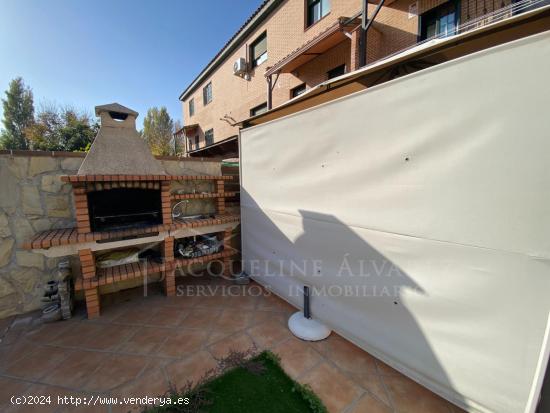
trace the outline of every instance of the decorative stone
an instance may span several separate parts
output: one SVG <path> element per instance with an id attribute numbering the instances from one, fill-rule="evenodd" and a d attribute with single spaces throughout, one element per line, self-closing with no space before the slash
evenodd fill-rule
<path id="1" fill-rule="evenodd" d="M 71 212 L 69 202 L 69 197 L 62 195 L 49 195 L 46 199 L 46 203 L 47 215 L 51 217 L 71 218 Z"/>
<path id="2" fill-rule="evenodd" d="M 2 194 L 0 197 L 0 207 L 5 209 L 8 208 L 13 208 L 18 206 L 19 194 L 20 191 L 19 180 L 10 170 L 8 167 L 4 167 L 7 161 L 4 159 L 0 159 L 0 194 Z"/>
<path id="3" fill-rule="evenodd" d="M 2 267 L 6 265 L 10 262 L 11 255 L 15 241 L 11 238 L 5 238 L 0 241 L 0 267 Z"/>
<path id="4" fill-rule="evenodd" d="M 55 158 L 47 156 L 44 157 L 40 156 L 35 156 L 30 158 L 29 176 L 35 176 L 43 172 L 52 171 L 57 169 L 57 163 Z"/>
<path id="5" fill-rule="evenodd" d="M 59 175 L 43 175 L 41 181 L 41 189 L 44 191 L 54 193 L 59 193 L 64 185 L 64 184 L 61 180 Z"/>
<path id="6" fill-rule="evenodd" d="M 13 220 L 13 226 L 12 226 L 17 243 L 17 246 L 21 247 L 24 243 L 30 240 L 35 233 L 30 223 L 26 218 L 22 217 L 14 217 Z"/>
<path id="7" fill-rule="evenodd" d="M 38 297 L 41 293 L 41 289 L 40 287 L 42 282 L 41 277 L 42 273 L 38 269 L 32 268 L 16 268 L 11 273 L 11 280 L 13 284 L 20 293 Z M 36 306 L 36 303 L 32 303 L 28 301 L 29 306 Z"/>
<path id="8" fill-rule="evenodd" d="M 9 222 L 6 214 L 1 212 L 0 213 L 0 237 L 6 237 L 11 235 L 11 231 L 9 227 Z"/>
<path id="9" fill-rule="evenodd" d="M 12 157 L 7 159 L 7 165 L 10 170 L 17 178 L 22 179 L 26 179 L 28 170 L 29 160 L 27 157 Z"/>
<path id="10" fill-rule="evenodd" d="M 70 157 L 66 158 L 61 161 L 61 168 L 66 171 L 76 173 L 78 170 L 84 158 Z"/>
<path id="11" fill-rule="evenodd" d="M 35 186 L 22 186 L 22 208 L 24 213 L 30 215 L 42 215 L 43 211 L 40 200 L 40 194 L 38 190 Z"/>
<path id="12" fill-rule="evenodd" d="M 35 232 L 39 232 L 51 229 L 53 224 L 52 223 L 49 218 L 39 218 L 31 221 L 31 224 Z"/>
<path id="13" fill-rule="evenodd" d="M 3 298 L 11 294 L 17 293 L 16 292 L 16 291 L 13 287 L 9 281 L 2 277 L 0 277 L 0 298 Z"/>
<path id="14" fill-rule="evenodd" d="M 27 251 L 16 251 L 16 261 L 19 266 L 26 267 L 30 267 L 37 268 L 43 271 L 44 267 L 44 257 L 43 255 Z"/>

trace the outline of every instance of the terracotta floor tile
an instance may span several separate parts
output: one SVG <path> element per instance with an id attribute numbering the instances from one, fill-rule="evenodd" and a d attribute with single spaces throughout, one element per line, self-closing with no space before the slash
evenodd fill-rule
<path id="1" fill-rule="evenodd" d="M 26 382 L 14 379 L 0 377 L 0 411 L 5 411 L 9 405 L 11 407 L 11 402 L 10 400 L 12 396 L 19 396 L 25 393 L 30 386 L 30 384 Z"/>
<path id="2" fill-rule="evenodd" d="M 221 314 L 221 309 L 208 309 L 196 308 L 191 310 L 186 318 L 182 324 L 183 327 L 188 328 L 197 328 L 206 330 L 211 328 L 217 321 Z"/>
<path id="3" fill-rule="evenodd" d="M 199 330 L 181 330 L 177 331 L 170 333 L 165 341 L 156 352 L 156 356 L 170 357 L 174 357 L 178 358 L 185 357 L 191 353 L 199 350 L 206 341 L 208 337 L 208 332 Z"/>
<path id="4" fill-rule="evenodd" d="M 281 357 L 281 364 L 284 369 L 291 377 L 295 379 L 321 362 L 322 356 L 306 343 L 296 338 L 292 337 L 273 348 L 273 351 Z"/>
<path id="5" fill-rule="evenodd" d="M 53 323 L 47 323 L 38 328 L 32 329 L 25 334 L 25 339 L 31 341 L 41 344 L 49 344 L 66 332 L 77 322 L 71 320 L 59 322 Z"/>
<path id="6" fill-rule="evenodd" d="M 37 350 L 39 347 L 38 345 L 32 342 L 28 341 L 24 339 L 21 339 L 10 345 L 0 346 L 0 372 L 6 368 L 9 363 L 12 363 L 20 359 Z"/>
<path id="7" fill-rule="evenodd" d="M 50 343 L 54 345 L 73 347 L 80 345 L 83 341 L 89 337 L 99 333 L 102 328 L 101 325 L 82 322 L 78 322 L 80 323 L 73 324 L 61 335 L 56 338 Z"/>
<path id="8" fill-rule="evenodd" d="M 225 303 L 228 308 L 246 310 L 253 310 L 258 305 L 260 298 L 256 296 L 247 295 L 245 287 L 248 286 L 239 286 L 243 289 L 228 290 L 232 292 L 227 298 Z"/>
<path id="9" fill-rule="evenodd" d="M 372 373 L 348 373 L 348 376 L 358 385 L 376 397 L 387 405 L 391 407 L 391 403 L 387 392 L 384 386 L 382 378 L 378 374 Z"/>
<path id="10" fill-rule="evenodd" d="M 230 350 L 240 351 L 244 352 L 255 348 L 254 343 L 250 337 L 243 333 L 238 333 L 216 343 L 210 346 L 209 345 L 209 350 L 215 358 L 221 358 L 228 355 Z"/>
<path id="11" fill-rule="evenodd" d="M 221 315 L 217 319 L 213 327 L 216 331 L 225 332 L 236 332 L 240 330 L 243 330 L 250 325 L 250 322 L 252 315 L 251 313 L 238 311 L 232 308 L 227 308 L 222 311 Z"/>
<path id="12" fill-rule="evenodd" d="M 103 353 L 77 350 L 73 350 L 59 366 L 42 380 L 46 383 L 52 385 L 56 385 L 76 389 L 80 389 L 94 371 L 109 355 Z"/>
<path id="13" fill-rule="evenodd" d="M 383 380 L 385 384 L 392 402 L 397 412 L 404 413 L 451 413 L 451 404 L 445 400 L 405 376 L 383 376 Z"/>
<path id="14" fill-rule="evenodd" d="M 139 378 L 113 391 L 112 394 L 118 397 L 143 397 L 147 396 L 154 397 L 162 396 L 169 390 L 169 386 L 160 367 L 155 368 L 150 370 L 146 370 Z M 140 406 L 123 405 L 111 406 L 111 411 L 125 413 L 129 411 L 135 411 L 139 412 L 143 410 Z"/>
<path id="15" fill-rule="evenodd" d="M 138 327 L 131 326 L 115 325 L 105 324 L 93 335 L 88 335 L 81 345 L 84 348 L 96 350 L 113 351 L 120 347 L 128 338 L 134 334 Z"/>
<path id="16" fill-rule="evenodd" d="M 257 309 L 260 310 L 278 311 L 282 312 L 291 313 L 298 311 L 297 309 L 284 300 L 273 293 L 269 293 L 269 295 L 263 296 L 258 305 Z"/>
<path id="17" fill-rule="evenodd" d="M 271 348 L 282 341 L 291 337 L 292 335 L 287 327 L 274 320 L 270 320 L 252 327 L 248 329 L 248 332 L 257 344 L 262 348 Z"/>
<path id="18" fill-rule="evenodd" d="M 300 381 L 310 385 L 316 394 L 321 398 L 330 413 L 339 413 L 357 399 L 361 395 L 362 390 L 350 380 L 341 373 L 335 368 L 325 362 L 306 374 Z"/>
<path id="19" fill-rule="evenodd" d="M 200 351 L 181 361 L 168 362 L 164 368 L 167 374 L 170 384 L 174 387 L 180 389 L 184 387 L 187 383 L 189 381 L 196 383 L 211 369 L 215 369 L 217 367 L 217 363 L 210 353 L 204 351 Z"/>
<path id="20" fill-rule="evenodd" d="M 269 321 L 275 321 L 279 323 L 284 326 L 287 326 L 288 324 L 289 315 L 287 313 L 272 311 L 259 311 L 257 310 L 252 313 L 250 321 L 250 326 L 252 326 Z"/>
<path id="21" fill-rule="evenodd" d="M 81 389 L 86 391 L 99 392 L 105 392 L 136 378 L 143 369 L 144 369 L 150 360 L 146 357 L 115 354 L 107 357 L 98 368 L 88 374 L 88 379 Z"/>
<path id="22" fill-rule="evenodd" d="M 182 323 L 189 314 L 189 310 L 171 307 L 160 307 L 153 310 L 153 316 L 148 320 L 148 324 L 152 325 L 161 326 L 172 326 L 174 327 L 182 324 Z"/>
<path id="23" fill-rule="evenodd" d="M 380 360 L 376 359 L 375 360 L 375 361 L 379 374 L 383 376 L 401 376 L 402 374 L 385 363 Z"/>
<path id="24" fill-rule="evenodd" d="M 141 327 L 119 347 L 117 351 L 129 353 L 143 354 L 144 355 L 154 353 L 155 350 L 164 342 L 171 330 L 159 327 Z"/>
<path id="25" fill-rule="evenodd" d="M 196 301 L 195 306 L 197 308 L 220 309 L 222 309 L 226 307 L 228 301 L 228 297 L 222 295 L 218 295 L 218 292 L 214 295 L 200 296 L 198 300 Z"/>
<path id="26" fill-rule="evenodd" d="M 375 398 L 370 395 L 365 394 L 353 408 L 348 413 L 393 413 L 393 410 L 389 407 Z"/>
<path id="27" fill-rule="evenodd" d="M 338 367 L 347 372 L 360 373 L 371 373 L 376 374 L 378 373 L 375 362 L 375 358 L 363 350 L 338 335 L 333 333 L 325 340 L 324 349 L 324 355 L 333 361 Z"/>
<path id="28" fill-rule="evenodd" d="M 143 305 L 142 305 L 129 308 L 118 316 L 111 320 L 116 323 L 136 325 L 140 325 L 149 324 L 149 322 L 153 317 L 153 313 L 150 309 Z"/>
<path id="29" fill-rule="evenodd" d="M 53 371 L 71 352 L 67 350 L 53 347 L 44 346 L 39 348 L 25 357 L 9 365 L 5 370 L 5 374 L 32 380 L 37 380 L 45 376 Z"/>
<path id="30" fill-rule="evenodd" d="M 231 336 L 236 333 L 225 331 L 220 331 L 214 330 L 209 333 L 209 336 L 206 342 L 207 347 L 208 346 L 222 340 L 226 339 L 226 338 Z"/>

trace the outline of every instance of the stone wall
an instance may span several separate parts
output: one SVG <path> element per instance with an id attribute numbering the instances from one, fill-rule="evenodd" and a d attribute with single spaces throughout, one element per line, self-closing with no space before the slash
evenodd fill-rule
<path id="1" fill-rule="evenodd" d="M 0 319 L 10 315 L 22 313 L 40 308 L 40 298 L 43 292 L 43 285 L 51 276 L 61 258 L 47 258 L 40 254 L 22 249 L 22 244 L 38 232 L 49 229 L 70 227 L 75 225 L 75 215 L 71 186 L 60 181 L 59 175 L 76 174 L 85 154 L 71 153 L 27 152 L 19 151 L 12 153 L 0 150 Z M 159 158 L 168 175 L 221 175 L 221 165 L 219 161 L 181 160 L 174 157 L 163 157 Z M 211 209 L 205 205 L 206 210 Z"/>

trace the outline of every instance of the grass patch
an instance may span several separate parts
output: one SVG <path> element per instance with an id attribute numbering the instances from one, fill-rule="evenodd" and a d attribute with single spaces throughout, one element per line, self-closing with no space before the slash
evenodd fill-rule
<path id="1" fill-rule="evenodd" d="M 153 413 L 175 412 L 232 413 L 327 413 L 325 406 L 309 387 L 301 385 L 289 377 L 280 366 L 277 356 L 270 352 L 265 351 L 257 356 L 237 364 L 229 363 L 230 367 L 221 375 L 203 382 L 194 388 L 189 388 L 183 392 L 173 392 L 170 396 L 173 400 L 179 397 L 189 397 L 191 403 L 187 405 L 156 407 L 146 412 Z M 220 360 L 220 365 L 224 365 L 224 360 Z"/>

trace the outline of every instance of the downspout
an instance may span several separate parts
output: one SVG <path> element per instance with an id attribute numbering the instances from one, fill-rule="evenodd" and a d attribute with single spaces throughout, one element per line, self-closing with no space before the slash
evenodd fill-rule
<path id="1" fill-rule="evenodd" d="M 273 109 L 272 108 L 272 76 L 271 74 L 266 77 L 267 87 L 267 110 Z"/>

